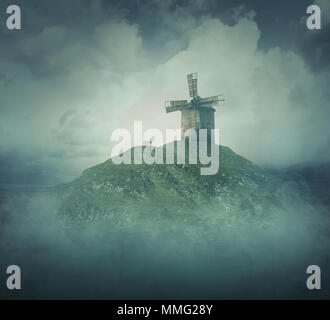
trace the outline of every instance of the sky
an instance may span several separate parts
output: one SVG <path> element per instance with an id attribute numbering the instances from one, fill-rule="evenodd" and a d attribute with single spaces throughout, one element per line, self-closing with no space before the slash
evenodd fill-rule
<path id="1" fill-rule="evenodd" d="M 329 128 L 330 108 L 330 0 L 263 1 L 259 0 L 198 0 L 194 1 L 182 0 L 123 0 L 119 1 L 91 0 L 15 0 L 22 13 L 22 30 L 7 30 L 5 26 L 6 8 L 14 1 L 0 0 L 0 187 L 31 185 L 45 186 L 71 181 L 85 169 L 108 159 L 112 150 L 111 133 L 118 128 L 132 128 L 134 120 L 142 120 L 144 129 L 180 128 L 180 113 L 165 114 L 164 100 L 188 99 L 186 74 L 198 71 L 200 97 L 225 94 L 225 106 L 217 108 L 215 115 L 216 127 L 220 129 L 220 144 L 227 146 L 237 153 L 262 166 L 284 167 L 307 161 L 323 162 L 330 161 L 330 132 Z M 306 26 L 306 7 L 314 3 L 321 7 L 321 30 L 308 30 Z"/>

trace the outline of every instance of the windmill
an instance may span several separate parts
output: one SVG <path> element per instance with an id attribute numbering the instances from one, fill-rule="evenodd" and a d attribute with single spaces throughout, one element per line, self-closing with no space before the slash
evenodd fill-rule
<path id="1" fill-rule="evenodd" d="M 181 111 L 181 127 L 183 131 L 193 128 L 197 130 L 200 129 L 214 129 L 215 126 L 214 113 L 216 110 L 212 107 L 218 106 L 222 106 L 224 103 L 224 96 L 222 95 L 213 96 L 206 98 L 202 98 L 198 96 L 197 85 L 197 73 L 192 73 L 187 75 L 189 94 L 190 98 L 192 98 L 190 102 L 187 100 L 179 100 L 165 101 L 166 113 Z M 208 134 L 210 134 L 210 130 L 208 130 Z"/>

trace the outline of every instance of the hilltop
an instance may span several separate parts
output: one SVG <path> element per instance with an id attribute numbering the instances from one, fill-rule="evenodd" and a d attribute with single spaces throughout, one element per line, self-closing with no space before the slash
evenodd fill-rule
<path id="1" fill-rule="evenodd" d="M 232 223 L 234 219 L 244 220 L 255 217 L 259 218 L 268 214 L 271 210 L 279 205 L 273 191 L 276 186 L 276 180 L 264 170 L 248 160 L 236 154 L 228 147 L 219 146 L 220 168 L 216 175 L 200 176 L 200 165 L 181 165 L 175 164 L 171 165 L 125 164 L 117 165 L 113 163 L 111 159 L 84 171 L 79 178 L 70 183 L 54 189 L 61 199 L 59 209 L 60 214 L 67 216 L 80 221 L 91 221 L 103 219 L 116 224 L 134 225 L 140 222 L 147 223 L 153 223 L 164 219 L 178 222 L 195 223 L 206 217 L 218 219 L 226 218 L 226 223 Z"/>

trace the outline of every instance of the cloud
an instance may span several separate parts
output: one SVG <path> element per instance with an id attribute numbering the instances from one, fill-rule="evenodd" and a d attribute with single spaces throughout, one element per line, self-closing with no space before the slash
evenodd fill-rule
<path id="1" fill-rule="evenodd" d="M 144 99 L 148 106 L 148 100 L 154 101 L 152 92 L 158 92 L 158 101 L 169 99 L 183 99 L 187 97 L 186 74 L 193 71 L 199 71 L 199 92 L 202 97 L 222 93 L 226 95 L 226 106 L 216 111 L 216 121 L 221 133 L 220 138 L 223 144 L 230 146 L 239 153 L 261 164 L 274 165 L 286 165 L 301 161 L 329 159 L 327 120 L 330 114 L 326 92 L 326 79 L 321 75 L 315 75 L 308 70 L 302 58 L 293 52 L 276 47 L 266 52 L 261 52 L 257 49 L 261 31 L 252 19 L 242 18 L 233 26 L 226 26 L 216 19 L 207 18 L 197 27 L 187 33 L 189 45 L 167 62 L 144 76 L 150 89 Z M 136 106 L 137 109 L 143 111 L 146 126 L 151 126 L 157 123 L 159 115 L 164 112 L 163 107 L 148 107 Z M 179 125 L 180 115 L 173 113 L 166 116 L 160 127 Z"/>
<path id="2" fill-rule="evenodd" d="M 284 165 L 307 160 L 329 160 L 329 135 L 327 130 L 329 113 L 327 90 L 328 73 L 315 74 L 307 68 L 303 59 L 298 53 L 276 47 L 261 52 L 258 47 L 262 31 L 255 21 L 254 12 L 248 13 L 245 8 L 236 9 L 235 22 L 225 24 L 209 15 L 197 17 L 180 7 L 174 10 L 172 15 L 164 14 L 172 7 L 165 3 L 166 10 L 159 13 L 160 25 L 165 27 L 160 34 L 162 41 L 161 47 L 151 45 L 144 30 L 145 26 L 118 17 L 108 21 L 102 19 L 89 25 L 88 31 L 83 32 L 90 21 L 83 23 L 81 30 L 69 27 L 67 19 L 63 24 L 49 24 L 18 39 L 12 54 L 0 59 L 0 67 L 5 77 L 10 78 L 5 91 L 1 92 L 1 109 L 0 130 L 6 133 L 0 137 L 2 155 L 17 153 L 28 159 L 36 158 L 50 165 L 55 162 L 59 168 L 78 174 L 87 167 L 107 159 L 111 153 L 110 135 L 118 127 L 132 127 L 133 120 L 143 120 L 145 129 L 156 127 L 162 129 L 180 127 L 180 113 L 165 114 L 163 100 L 188 98 L 186 74 L 195 71 L 199 72 L 199 93 L 203 97 L 221 93 L 225 94 L 226 106 L 216 111 L 216 124 L 220 129 L 221 144 L 230 146 L 238 153 L 261 164 Z M 97 6 L 105 6 L 100 1 Z"/>
<path id="3" fill-rule="evenodd" d="M 303 57 L 313 71 L 318 72 L 329 72 L 330 66 L 330 5 L 329 1 L 325 0 L 318 0 L 313 2 L 320 7 L 321 11 L 321 30 L 308 30 L 306 26 L 306 21 L 307 15 L 303 18 L 301 20 L 297 30 L 296 40 L 298 51 Z"/>

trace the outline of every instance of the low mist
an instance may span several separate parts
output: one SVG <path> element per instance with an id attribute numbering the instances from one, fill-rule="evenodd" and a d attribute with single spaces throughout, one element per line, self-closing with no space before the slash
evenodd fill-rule
<path id="1" fill-rule="evenodd" d="M 317 298 L 329 296 L 328 278 L 330 269 L 329 256 L 329 232 L 330 222 L 322 207 L 313 207 L 295 191 L 296 186 L 289 183 L 283 183 L 276 193 L 281 200 L 280 209 L 267 213 L 261 218 L 243 216 L 240 212 L 230 216 L 222 212 L 200 212 L 201 220 L 197 222 L 178 223 L 165 219 L 154 221 L 153 217 L 134 223 L 134 213 L 129 213 L 115 224 L 101 220 L 80 222 L 57 214 L 56 200 L 41 192 L 29 197 L 19 196 L 2 204 L 1 216 L 0 245 L 2 284 L 0 291 L 1 298 L 58 298 L 65 299 L 90 298 L 113 299 L 192 299 L 263 298 L 267 299 L 300 298 Z M 6 277 L 5 270 L 10 263 L 20 265 L 22 273 L 22 290 L 9 291 L 5 286 Z M 308 290 L 306 286 L 306 268 L 313 264 L 319 265 L 322 271 L 322 290 Z"/>

